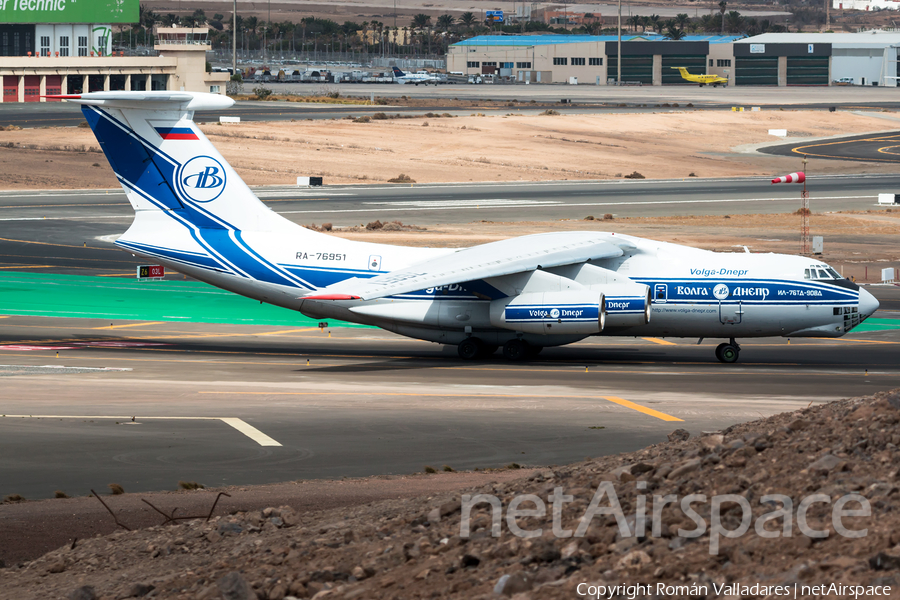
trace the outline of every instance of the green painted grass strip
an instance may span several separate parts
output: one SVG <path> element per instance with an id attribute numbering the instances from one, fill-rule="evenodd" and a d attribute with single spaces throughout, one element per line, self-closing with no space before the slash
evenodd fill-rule
<path id="1" fill-rule="evenodd" d="M 0 272 L 0 314 L 74 318 L 136 320 L 314 327 L 319 323 L 297 312 L 252 300 L 214 287 L 204 283 L 191 281 L 138 281 L 134 279 L 10 272 Z M 329 325 L 345 327 L 367 327 L 341 321 L 329 320 Z"/>
<path id="2" fill-rule="evenodd" d="M 852 330 L 854 332 L 882 331 L 887 330 L 900 329 L 900 319 L 886 319 L 870 318 Z"/>

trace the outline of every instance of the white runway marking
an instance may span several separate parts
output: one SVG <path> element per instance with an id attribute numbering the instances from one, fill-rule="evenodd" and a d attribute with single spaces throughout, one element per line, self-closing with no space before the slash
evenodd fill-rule
<path id="1" fill-rule="evenodd" d="M 138 416 L 82 415 L 26 415 L 2 414 L 0 418 L 26 418 L 49 419 L 114 420 L 130 423 L 132 419 L 147 420 L 215 420 L 224 422 L 260 445 L 272 447 L 282 447 L 280 443 L 239 418 L 207 417 L 177 416 Z"/>
<path id="2" fill-rule="evenodd" d="M 239 418 L 222 418 L 221 420 L 234 428 L 262 446 L 283 446 L 279 442 L 268 436 Z"/>
<path id="3" fill-rule="evenodd" d="M 408 206 L 419 207 L 446 207 L 450 208 L 465 207 L 475 207 L 479 206 L 492 207 L 526 206 L 535 205 L 549 205 L 562 204 L 562 201 L 556 201 L 497 199 L 484 199 L 480 200 L 457 200 L 435 201 L 422 200 L 416 201 L 379 201 L 363 202 L 363 204 L 372 205 Z"/>
<path id="4" fill-rule="evenodd" d="M 759 202 L 796 201 L 796 197 L 742 198 L 725 198 L 702 200 L 672 200 L 650 201 L 633 200 L 610 202 L 547 202 L 555 207 L 594 207 L 629 206 L 635 208 L 654 205 L 713 204 Z M 330 209 L 308 210 L 277 211 L 280 215 L 295 214 L 323 214 L 413 211 L 433 211 L 452 210 L 462 208 L 470 208 L 480 202 L 474 201 L 470 204 L 462 205 L 460 201 L 455 201 L 452 205 L 440 204 L 441 201 L 421 201 L 419 205 L 409 206 L 404 206 L 399 202 L 385 203 L 383 208 Z M 855 195 L 851 196 L 817 196 L 816 200 L 857 199 L 875 199 L 873 195 Z M 518 206 L 533 206 L 541 201 L 510 201 L 510 204 L 498 205 L 504 208 Z M 487 210 L 493 207 L 488 205 L 481 205 Z M 382 204 L 373 202 L 363 204 Z"/>

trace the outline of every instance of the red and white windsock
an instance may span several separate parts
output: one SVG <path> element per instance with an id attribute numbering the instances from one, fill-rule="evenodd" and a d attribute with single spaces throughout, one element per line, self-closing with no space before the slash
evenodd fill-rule
<path id="1" fill-rule="evenodd" d="M 805 183 L 805 172 L 796 172 L 788 175 L 775 178 L 771 180 L 771 184 L 784 183 Z"/>

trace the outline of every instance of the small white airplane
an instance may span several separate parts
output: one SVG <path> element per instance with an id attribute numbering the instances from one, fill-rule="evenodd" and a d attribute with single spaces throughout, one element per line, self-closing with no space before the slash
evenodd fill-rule
<path id="1" fill-rule="evenodd" d="M 427 73 L 406 73 L 395 66 L 392 69 L 395 81 L 400 84 L 405 84 L 410 83 L 417 86 L 421 83 L 428 85 L 429 83 L 438 84 L 438 78 Z"/>
<path id="2" fill-rule="evenodd" d="M 344 240 L 304 228 L 280 216 L 260 202 L 192 121 L 194 110 L 226 109 L 234 102 L 223 96 L 199 93 L 161 92 L 101 92 L 53 97 L 83 104 L 82 110 L 136 213 L 133 224 L 116 242 L 119 247 L 226 290 L 321 319 L 327 318 L 377 326 L 404 336 L 457 346 L 460 358 L 473 359 L 493 353 L 502 345 L 504 357 L 517 361 L 537 354 L 543 347 L 569 344 L 591 336 L 631 336 L 723 338 L 715 353 L 720 362 L 735 363 L 740 352 L 736 337 L 840 337 L 874 313 L 879 305 L 874 297 L 815 258 L 788 255 L 714 252 L 613 233 L 587 231 L 534 234 L 462 249 L 415 248 Z"/>

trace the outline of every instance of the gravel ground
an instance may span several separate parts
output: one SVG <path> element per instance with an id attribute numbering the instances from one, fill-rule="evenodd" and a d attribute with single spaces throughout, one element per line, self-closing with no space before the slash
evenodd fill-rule
<path id="1" fill-rule="evenodd" d="M 495 525 L 486 502 L 467 511 L 459 489 L 413 498 L 384 500 L 315 512 L 295 510 L 289 501 L 260 510 L 240 510 L 230 515 L 92 538 L 52 551 L 35 561 L 1 570 L 0 598 L 69 598 L 76 599 L 141 597 L 201 599 L 368 598 L 575 598 L 586 584 L 601 586 L 606 597 L 610 586 L 643 584 L 651 589 L 613 591 L 612 597 L 762 597 L 796 589 L 797 597 L 852 597 L 855 593 L 897 595 L 900 548 L 896 451 L 900 440 L 900 389 L 778 415 L 688 440 L 687 431 L 675 430 L 668 441 L 639 451 L 482 483 L 471 491 L 497 498 L 504 515 Z M 591 514 L 591 509 L 617 505 L 621 514 Z M 787 502 L 793 504 L 790 520 L 775 512 Z M 704 494 L 687 507 L 678 504 L 691 494 Z M 645 532 L 636 521 L 639 513 L 649 516 Z M 746 532 L 734 538 L 721 533 L 744 528 Z M 517 507 L 510 502 L 522 494 L 531 494 Z M 818 494 L 807 508 L 801 508 L 812 494 Z M 675 503 L 664 503 L 665 495 L 675 495 Z M 843 535 L 865 530 L 861 538 Z M 538 508 L 531 516 L 520 511 Z M 518 520 L 509 516 L 518 507 Z"/>

